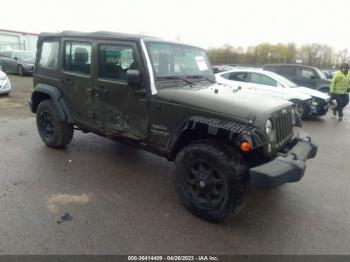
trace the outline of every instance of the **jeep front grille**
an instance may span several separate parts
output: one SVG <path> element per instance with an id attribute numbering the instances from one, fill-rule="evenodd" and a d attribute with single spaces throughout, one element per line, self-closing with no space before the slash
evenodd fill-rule
<path id="1" fill-rule="evenodd" d="M 275 150 L 280 148 L 288 142 L 293 135 L 293 130 L 292 115 L 293 113 L 292 108 L 286 108 L 281 110 L 274 113 L 271 117 L 272 124 L 274 128 L 276 137 L 274 145 Z"/>

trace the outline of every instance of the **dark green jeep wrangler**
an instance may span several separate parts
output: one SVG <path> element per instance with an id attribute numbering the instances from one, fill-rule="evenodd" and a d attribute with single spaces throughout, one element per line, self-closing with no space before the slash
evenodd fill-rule
<path id="1" fill-rule="evenodd" d="M 216 83 L 210 64 L 204 50 L 195 47 L 144 36 L 105 32 L 88 33 L 70 32 L 44 33 L 39 36 L 34 76 L 34 90 L 29 102 L 32 112 L 36 114 L 38 132 L 46 145 L 55 148 L 65 147 L 72 139 L 74 130 L 93 133 L 149 151 L 175 162 L 175 186 L 179 197 L 185 206 L 195 214 L 209 221 L 220 221 L 229 219 L 239 211 L 247 196 L 250 187 L 270 188 L 300 180 L 304 173 L 307 159 L 315 157 L 317 149 L 309 137 L 301 136 L 294 126 L 300 125 L 300 120 L 289 102 L 257 93 L 253 90 L 242 90 Z"/>

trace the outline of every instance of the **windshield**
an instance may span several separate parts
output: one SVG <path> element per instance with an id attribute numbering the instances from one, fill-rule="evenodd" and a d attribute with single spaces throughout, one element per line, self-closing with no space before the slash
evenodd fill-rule
<path id="1" fill-rule="evenodd" d="M 327 78 L 324 73 L 317 68 L 315 68 L 315 69 L 317 73 L 321 79 L 327 79 Z"/>
<path id="2" fill-rule="evenodd" d="M 158 42 L 148 42 L 147 45 L 155 75 L 157 78 L 177 76 L 206 76 L 214 77 L 209 61 L 205 53 L 202 49 L 183 45 L 177 44 Z"/>
<path id="3" fill-rule="evenodd" d="M 295 87 L 299 86 L 297 84 L 282 76 L 278 74 L 271 72 L 269 72 L 269 75 L 275 79 L 276 81 L 280 82 L 283 86 L 288 87 Z"/>
<path id="4" fill-rule="evenodd" d="M 35 60 L 35 56 L 34 52 L 24 51 L 12 51 L 12 57 L 15 57 L 20 60 L 24 60 L 29 62 L 33 62 Z"/>

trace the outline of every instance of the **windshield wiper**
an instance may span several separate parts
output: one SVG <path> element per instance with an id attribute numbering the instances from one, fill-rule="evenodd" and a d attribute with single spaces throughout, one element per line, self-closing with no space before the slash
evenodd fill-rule
<path id="1" fill-rule="evenodd" d="M 186 76 L 190 78 L 196 78 L 194 79 L 198 78 L 197 79 L 201 78 L 205 79 L 210 82 L 212 83 L 216 83 L 216 81 L 215 81 L 210 78 L 203 75 L 188 75 L 190 76 Z"/>
<path id="2" fill-rule="evenodd" d="M 187 83 L 191 85 L 194 84 L 193 82 L 183 77 L 179 76 L 160 76 L 162 77 L 157 77 L 157 79 L 164 79 L 175 80 L 179 79 L 182 80 Z"/>

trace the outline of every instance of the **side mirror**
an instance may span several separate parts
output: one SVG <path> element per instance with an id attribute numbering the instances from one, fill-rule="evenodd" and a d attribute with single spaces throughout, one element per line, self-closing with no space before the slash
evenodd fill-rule
<path id="1" fill-rule="evenodd" d="M 129 86 L 136 86 L 138 87 L 141 83 L 141 74 L 139 70 L 129 69 L 127 71 L 127 82 Z"/>
<path id="2" fill-rule="evenodd" d="M 311 80 L 315 80 L 316 78 L 316 76 L 315 75 L 311 75 L 310 78 Z"/>
<path id="3" fill-rule="evenodd" d="M 15 60 L 18 60 L 18 58 L 16 57 L 12 58 Z"/>

